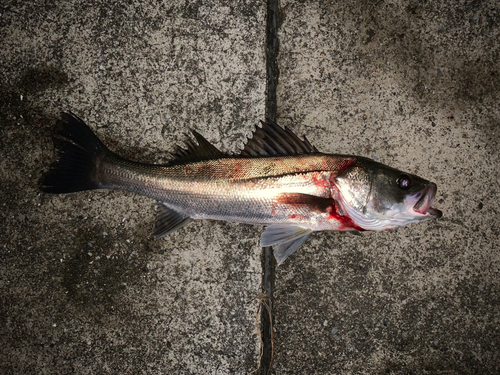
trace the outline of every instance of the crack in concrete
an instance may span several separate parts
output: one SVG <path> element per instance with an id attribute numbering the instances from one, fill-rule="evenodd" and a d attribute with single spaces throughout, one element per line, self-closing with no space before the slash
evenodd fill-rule
<path id="1" fill-rule="evenodd" d="M 261 373 L 264 375 L 270 374 L 273 360 L 273 334 L 272 329 L 273 313 L 273 297 L 275 281 L 275 270 L 276 262 L 274 256 L 272 247 L 264 247 L 262 255 L 262 266 L 263 270 L 262 291 L 267 299 L 261 302 L 261 330 L 262 344 Z M 278 0 L 267 0 L 267 7 L 266 36 L 266 68 L 267 72 L 266 111 L 266 118 L 276 121 L 277 103 L 276 90 L 279 74 L 277 58 L 279 49 L 279 42 L 277 33 L 278 29 Z M 267 301 L 269 313 L 266 313 L 264 305 Z"/>

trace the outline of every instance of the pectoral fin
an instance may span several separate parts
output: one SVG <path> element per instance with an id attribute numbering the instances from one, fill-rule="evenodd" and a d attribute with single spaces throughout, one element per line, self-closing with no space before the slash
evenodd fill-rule
<path id="1" fill-rule="evenodd" d="M 152 235 L 158 238 L 164 237 L 188 224 L 192 219 L 188 216 L 182 214 L 166 206 L 162 203 L 158 201 L 158 212 L 155 224 Z"/>
<path id="2" fill-rule="evenodd" d="M 325 212 L 330 205 L 334 204 L 335 201 L 331 198 L 327 198 L 310 195 L 306 194 L 298 193 L 283 193 L 276 196 L 276 201 L 281 204 L 284 204 L 296 207 L 307 207 L 314 211 L 321 212 Z"/>
<path id="3" fill-rule="evenodd" d="M 276 225 L 271 225 L 267 227 L 261 236 L 260 244 L 262 247 L 273 246 L 275 251 L 274 254 L 277 261 L 278 265 L 282 264 L 285 259 L 289 256 L 308 238 L 312 231 L 310 228 L 306 228 L 291 224 L 278 224 Z"/>

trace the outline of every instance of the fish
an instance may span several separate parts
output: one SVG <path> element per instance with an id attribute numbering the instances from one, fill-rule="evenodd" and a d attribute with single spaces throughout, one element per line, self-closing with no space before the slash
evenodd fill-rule
<path id="1" fill-rule="evenodd" d="M 182 228 L 193 220 L 208 219 L 266 226 L 260 238 L 260 247 L 272 246 L 277 263 L 281 264 L 302 245 L 314 231 L 379 231 L 442 217 L 442 212 L 432 206 L 437 190 L 436 184 L 410 173 L 403 172 L 362 156 L 331 154 L 322 153 L 304 137 L 300 138 L 287 127 L 282 127 L 270 120 L 261 123 L 238 154 L 223 153 L 196 131 L 191 131 L 194 138 L 189 137 L 184 147 L 177 147 L 169 161 L 162 165 L 141 163 L 125 159 L 107 148 L 83 120 L 71 113 L 62 113 L 53 141 L 58 152 L 55 160 L 41 178 L 40 188 L 44 193 L 60 194 L 99 189 L 123 189 L 157 200 L 157 215 L 152 235 L 158 239 Z"/>

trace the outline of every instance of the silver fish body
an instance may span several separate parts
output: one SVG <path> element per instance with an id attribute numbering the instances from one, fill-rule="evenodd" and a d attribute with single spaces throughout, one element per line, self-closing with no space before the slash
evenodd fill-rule
<path id="1" fill-rule="evenodd" d="M 42 180 L 41 190 L 51 193 L 66 193 L 88 189 L 119 188 L 150 197 L 158 201 L 159 212 L 153 235 L 163 237 L 196 219 L 224 220 L 241 223 L 267 225 L 261 239 L 261 246 L 273 246 L 279 265 L 302 244 L 313 231 L 378 230 L 394 228 L 409 223 L 440 217 L 441 212 L 431 207 L 436 191 L 436 185 L 413 175 L 401 172 L 366 158 L 347 155 L 331 155 L 318 152 L 306 139 L 301 140 L 287 128 L 283 129 L 275 124 L 268 122 L 256 130 L 240 155 L 228 155 L 221 152 L 197 133 L 193 132 L 198 144 L 189 139 L 187 149 L 178 149 L 172 161 L 166 165 L 147 165 L 126 160 L 108 150 L 82 121 L 73 115 L 64 114 L 56 144 L 60 151 L 59 160 L 53 164 Z"/>
<path id="2" fill-rule="evenodd" d="M 328 211 L 310 209 L 314 199 L 300 201 L 294 194 L 329 199 L 336 193 L 333 183 L 334 178 L 344 163 L 353 161 L 349 158 L 324 155 L 302 155 L 264 158 L 225 158 L 168 166 L 151 166 L 111 159 L 101 165 L 98 178 L 102 188 L 118 188 L 132 191 L 157 200 L 173 210 L 181 212 L 194 219 L 212 219 L 254 224 L 300 223 L 314 230 L 340 230 L 341 224 L 338 220 L 328 220 Z"/>

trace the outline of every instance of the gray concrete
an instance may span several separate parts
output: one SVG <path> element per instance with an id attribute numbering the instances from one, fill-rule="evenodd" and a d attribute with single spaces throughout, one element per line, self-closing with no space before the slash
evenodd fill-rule
<path id="1" fill-rule="evenodd" d="M 1 285 L 0 340 L 0 372 L 22 374 L 110 373 L 115 374 L 161 373 L 210 374 L 248 373 L 257 366 L 259 345 L 255 326 L 256 300 L 261 282 L 259 228 L 216 222 L 197 222 L 164 240 L 156 241 L 149 237 L 154 221 L 153 201 L 120 191 L 86 192 L 60 196 L 41 195 L 36 188 L 42 171 L 54 157 L 50 134 L 59 111 L 70 110 L 82 117 L 113 150 L 126 157 L 147 162 L 164 161 L 190 128 L 196 129 L 222 149 L 234 152 L 264 115 L 265 83 L 265 4 L 241 2 L 169 2 L 159 7 L 142 2 L 74 2 L 74 6 L 60 4 L 52 6 L 29 2 L 14 3 L 0 8 L 1 42 L 0 55 L 1 184 L 0 281 Z"/>
<path id="2" fill-rule="evenodd" d="M 265 113 L 265 2 L 221 1 L 167 1 L 161 7 L 143 2 L 72 2 L 53 5 L 10 1 L 0 7 L 0 331 L 0 372 L 18 374 L 116 373 L 187 374 L 247 374 L 257 367 L 259 343 L 254 324 L 261 279 L 259 239 L 262 228 L 218 222 L 196 222 L 160 242 L 148 237 L 154 221 L 153 201 L 120 191 L 84 192 L 59 197 L 38 193 L 37 181 L 54 156 L 50 135 L 59 111 L 68 109 L 83 117 L 111 149 L 130 159 L 161 163 L 193 127 L 224 151 L 236 151 Z M 278 102 L 278 122 L 304 135 L 322 151 L 364 155 L 438 183 L 437 207 L 445 212 L 443 219 L 388 232 L 360 234 L 316 233 L 276 271 L 274 370 L 276 374 L 385 373 L 418 374 L 500 373 L 499 290 L 500 285 L 498 143 L 500 71 L 499 3 L 375 2 L 281 1 L 281 13 Z"/>
<path id="3" fill-rule="evenodd" d="M 499 149 L 500 31 L 498 2 L 471 3 L 461 2 L 378 2 L 358 1 L 335 4 L 327 1 L 281 1 L 283 22 L 280 32 L 280 84 L 278 88 L 278 120 L 305 134 L 322 151 L 363 155 L 436 182 L 438 186 L 437 207 L 445 213 L 442 219 L 393 231 L 358 235 L 331 233 L 317 234 L 278 270 L 276 278 L 276 374 L 316 373 L 495 374 L 500 372 L 499 290 L 500 276 L 499 231 Z"/>

